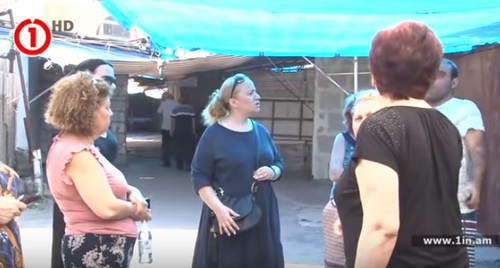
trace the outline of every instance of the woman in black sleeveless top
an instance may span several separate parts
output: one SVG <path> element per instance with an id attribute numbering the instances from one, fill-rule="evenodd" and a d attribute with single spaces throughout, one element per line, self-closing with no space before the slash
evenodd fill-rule
<path id="1" fill-rule="evenodd" d="M 342 226 L 347 267 L 373 268 L 390 267 L 442 267 L 457 268 L 468 267 L 467 253 L 464 247 L 450 247 L 422 246 L 422 236 L 450 236 L 461 235 L 460 211 L 457 199 L 458 177 L 462 151 L 460 136 L 453 124 L 443 115 L 429 106 L 423 99 L 438 70 L 442 55 L 441 45 L 431 30 L 421 23 L 405 22 L 392 28 L 381 31 L 373 39 L 369 62 L 373 82 L 381 95 L 380 100 L 383 108 L 366 119 L 359 129 L 351 163 L 337 184 L 334 194 Z"/>

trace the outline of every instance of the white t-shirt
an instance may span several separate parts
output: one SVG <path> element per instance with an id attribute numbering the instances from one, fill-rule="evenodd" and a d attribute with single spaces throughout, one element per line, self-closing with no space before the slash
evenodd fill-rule
<path id="1" fill-rule="evenodd" d="M 166 99 L 168 100 L 162 101 L 162 102 L 158 108 L 157 112 L 162 115 L 162 120 L 161 129 L 164 130 L 171 130 L 171 115 L 172 111 L 178 104 L 178 102 L 174 100 Z"/>
<path id="2" fill-rule="evenodd" d="M 462 138 L 463 157 L 459 174 L 459 182 L 458 197 L 461 213 L 469 213 L 475 210 L 473 209 L 469 209 L 465 204 L 466 199 L 468 198 L 474 185 L 473 178 L 473 168 L 470 154 L 467 150 L 464 140 L 466 133 L 470 130 L 484 131 L 484 127 L 481 113 L 477 106 L 470 100 L 456 98 L 452 98 L 440 106 L 435 108 L 445 115 L 457 128 Z"/>

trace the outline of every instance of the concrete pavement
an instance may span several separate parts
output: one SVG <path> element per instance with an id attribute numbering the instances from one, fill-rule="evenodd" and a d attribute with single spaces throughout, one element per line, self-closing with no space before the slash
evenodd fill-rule
<path id="1" fill-rule="evenodd" d="M 137 259 L 137 249 L 132 267 L 190 267 L 195 238 L 198 224 L 201 202 L 194 191 L 188 173 L 169 168 L 162 167 L 158 158 L 157 143 L 152 139 L 150 143 L 140 148 L 132 148 L 130 163 L 127 167 L 121 168 L 131 185 L 138 187 L 145 196 L 151 196 L 153 219 L 151 223 L 153 238 L 153 265 L 139 265 Z M 274 184 L 280 208 L 282 239 L 287 267 L 323 267 L 323 253 L 324 249 L 321 226 L 321 214 L 329 193 L 330 183 L 326 181 L 311 181 L 306 174 L 290 173 L 284 175 L 283 180 Z M 48 198 L 32 207 L 21 216 L 20 221 L 27 268 L 36 267 L 49 267 L 50 263 L 51 228 L 52 214 L 52 200 Z M 500 250 L 496 248 L 479 248 L 477 252 L 478 267 L 500 267 Z"/>
<path id="2" fill-rule="evenodd" d="M 151 223 L 153 236 L 154 263 L 148 267 L 190 267 L 193 249 L 198 225 L 201 202 L 195 193 L 188 173 L 169 168 L 162 167 L 157 159 L 144 158 L 132 160 L 130 165 L 122 169 L 131 184 L 141 189 L 145 196 L 151 196 L 151 207 L 154 219 Z M 319 199 L 315 193 L 320 188 L 312 189 L 307 189 L 298 196 L 287 196 L 285 178 L 284 180 L 275 184 L 280 206 L 283 242 L 286 260 L 291 266 L 286 267 L 322 267 L 323 245 L 320 220 L 322 207 L 318 205 L 312 206 L 302 203 L 302 199 Z M 51 238 L 52 202 L 50 197 L 39 203 L 35 204 L 20 217 L 23 244 L 28 268 L 43 264 L 45 268 L 49 263 Z M 138 261 L 134 260 L 134 267 L 139 267 Z M 323 200 L 327 195 L 329 190 L 325 190 Z M 310 218 L 304 218 L 308 215 L 315 215 Z"/>

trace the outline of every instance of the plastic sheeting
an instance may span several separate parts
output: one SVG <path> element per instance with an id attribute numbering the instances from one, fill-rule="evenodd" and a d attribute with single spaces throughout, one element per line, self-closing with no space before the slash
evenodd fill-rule
<path id="1" fill-rule="evenodd" d="M 272 56 L 307 56 L 320 57 L 343 56 L 366 56 L 369 51 L 372 38 L 377 31 L 405 20 L 422 21 L 434 30 L 443 44 L 445 53 L 469 51 L 475 46 L 500 42 L 500 1 L 484 0 L 439 0 L 418 0 L 412 1 L 390 0 L 379 1 L 367 0 L 313 0 L 301 1 L 279 0 L 230 0 L 226 1 L 210 0 L 100 0 L 103 6 L 123 27 L 138 26 L 152 39 L 159 53 L 166 48 L 173 49 L 180 48 L 187 49 L 200 48 L 214 53 L 249 56 L 265 55 Z"/>

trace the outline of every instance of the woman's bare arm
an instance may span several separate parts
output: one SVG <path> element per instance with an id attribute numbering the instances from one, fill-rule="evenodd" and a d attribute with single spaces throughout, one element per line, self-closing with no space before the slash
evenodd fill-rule
<path id="1" fill-rule="evenodd" d="M 127 201 L 118 199 L 113 193 L 102 167 L 94 157 L 91 152 L 85 150 L 74 155 L 66 170 L 68 176 L 75 186 L 83 200 L 98 217 L 109 220 L 112 219 L 121 219 L 131 217 L 134 213 L 135 209 L 133 204 Z"/>
<path id="2" fill-rule="evenodd" d="M 211 186 L 207 186 L 199 189 L 198 193 L 203 202 L 213 211 L 216 211 L 224 205 L 222 203 L 216 195 L 212 187 Z"/>
<path id="3" fill-rule="evenodd" d="M 361 159 L 355 171 L 360 194 L 363 212 L 363 219 L 362 228 L 358 243 L 355 266 L 361 268 L 367 267 L 378 268 L 387 267 L 389 260 L 394 248 L 399 230 L 399 185 L 398 174 L 393 169 L 379 163 L 367 160 Z"/>
<path id="4" fill-rule="evenodd" d="M 345 155 L 345 141 L 344 136 L 340 132 L 335 138 L 331 154 L 330 162 L 329 177 L 331 181 L 337 181 L 340 177 L 343 172 L 344 168 L 343 167 L 343 162 Z"/>

